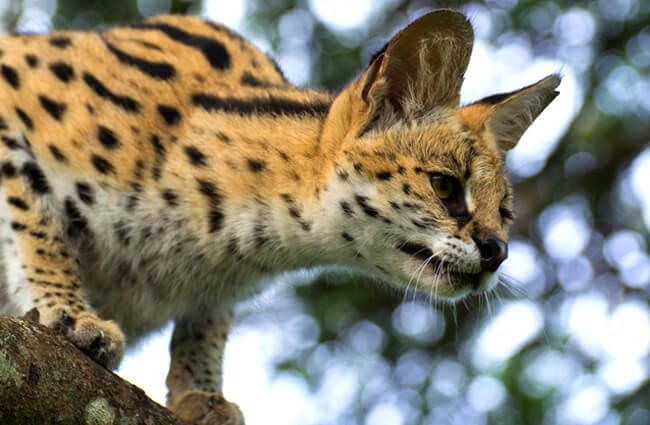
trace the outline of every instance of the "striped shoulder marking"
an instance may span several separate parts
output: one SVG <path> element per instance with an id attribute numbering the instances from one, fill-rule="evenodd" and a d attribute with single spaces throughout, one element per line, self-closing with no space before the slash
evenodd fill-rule
<path id="1" fill-rule="evenodd" d="M 200 51 L 213 68 L 217 70 L 222 71 L 229 68 L 231 64 L 230 56 L 224 45 L 220 41 L 203 36 L 191 33 L 172 25 L 160 22 L 144 22 L 131 25 L 131 28 L 147 30 L 156 30 L 161 32 L 171 39 L 190 47 Z"/>
<path id="2" fill-rule="evenodd" d="M 129 112 L 140 112 L 140 105 L 137 101 L 130 97 L 125 95 L 119 95 L 114 93 L 110 90 L 92 74 L 88 72 L 84 72 L 83 79 L 87 86 L 93 90 L 98 96 L 108 100 L 116 105 Z"/>
<path id="3" fill-rule="evenodd" d="M 215 95 L 203 93 L 193 93 L 191 100 L 193 105 L 200 107 L 209 112 L 215 112 L 236 113 L 242 115 L 264 114 L 273 116 L 284 115 L 303 115 L 321 116 L 326 115 L 330 107 L 330 102 L 321 100 L 311 100 L 303 102 L 288 98 L 269 95 L 268 97 L 262 98 L 243 99 L 232 97 L 220 97 Z"/>
<path id="4" fill-rule="evenodd" d="M 208 200 L 210 210 L 208 216 L 209 232 L 212 233 L 221 230 L 225 216 L 221 210 L 223 197 L 221 193 L 214 183 L 202 179 L 196 178 L 199 192 Z"/>
<path id="5" fill-rule="evenodd" d="M 246 39 L 236 32 L 225 26 L 211 22 L 207 20 L 202 21 L 209 27 L 217 33 L 224 34 L 230 38 L 239 42 L 240 48 L 244 49 L 249 47 Z M 272 57 L 267 54 L 262 54 L 273 68 L 276 72 L 280 78 L 282 84 L 290 84 L 283 72 L 278 63 Z M 251 46 L 249 46 L 256 50 L 258 50 Z"/>
<path id="6" fill-rule="evenodd" d="M 158 62 L 152 61 L 136 56 L 130 54 L 120 49 L 116 46 L 105 39 L 104 42 L 108 49 L 121 63 L 134 67 L 144 74 L 156 79 L 163 80 L 168 80 L 176 76 L 176 69 L 171 64 L 162 61 Z"/>

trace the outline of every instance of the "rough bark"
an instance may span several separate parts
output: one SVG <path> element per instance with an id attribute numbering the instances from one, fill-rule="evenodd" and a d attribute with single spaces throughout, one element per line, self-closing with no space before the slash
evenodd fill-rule
<path id="1" fill-rule="evenodd" d="M 34 318 L 22 318 L 0 317 L 0 424 L 77 424 L 100 425 L 110 424 L 131 425 L 140 424 L 153 425 L 184 424 L 170 412 L 147 397 L 144 392 L 93 361 L 64 338 L 38 323 Z"/>

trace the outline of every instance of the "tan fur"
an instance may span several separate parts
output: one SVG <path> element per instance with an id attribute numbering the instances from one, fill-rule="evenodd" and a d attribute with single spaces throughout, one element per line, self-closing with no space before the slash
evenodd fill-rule
<path id="1" fill-rule="evenodd" d="M 126 345 L 171 320 L 176 321 L 168 379 L 168 407 L 195 424 L 243 423 L 241 412 L 221 396 L 221 361 L 234 303 L 253 294 L 284 272 L 315 266 L 343 266 L 408 290 L 415 289 L 441 299 L 457 299 L 469 293 L 490 290 L 497 281 L 497 269 L 506 256 L 507 233 L 511 218 L 512 196 L 502 157 L 552 99 L 560 79 L 553 76 L 521 90 L 459 108 L 459 93 L 473 40 L 472 29 L 464 15 L 446 10 L 425 15 L 397 34 L 366 70 L 337 96 L 291 86 L 269 58 L 226 28 L 192 17 L 160 16 L 135 25 L 112 28 L 104 33 L 60 32 L 46 36 L 7 36 L 0 39 L 0 168 L 2 172 L 0 226 L 2 268 L 0 313 L 20 314 L 37 306 L 42 322 L 60 331 L 100 363 L 115 368 Z M 432 185 L 440 179 L 454 189 L 446 199 Z"/>

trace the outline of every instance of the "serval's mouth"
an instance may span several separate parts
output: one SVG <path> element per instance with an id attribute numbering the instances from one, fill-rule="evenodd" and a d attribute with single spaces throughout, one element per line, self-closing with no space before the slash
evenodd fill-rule
<path id="1" fill-rule="evenodd" d="M 443 261 L 439 258 L 435 256 L 432 250 L 425 246 L 420 244 L 409 242 L 403 242 L 398 247 L 399 250 L 424 263 L 431 268 L 434 274 L 447 277 L 447 279 L 456 282 L 465 282 L 471 284 L 472 287 L 476 287 L 479 283 L 480 273 L 464 272 L 454 268 L 451 264 Z"/>
<path id="2" fill-rule="evenodd" d="M 398 247 L 401 251 L 423 262 L 427 262 L 430 266 L 434 268 L 434 271 L 439 268 L 440 268 L 443 263 L 438 257 L 435 257 L 433 251 L 426 246 L 415 243 L 407 242 L 402 242 Z"/>

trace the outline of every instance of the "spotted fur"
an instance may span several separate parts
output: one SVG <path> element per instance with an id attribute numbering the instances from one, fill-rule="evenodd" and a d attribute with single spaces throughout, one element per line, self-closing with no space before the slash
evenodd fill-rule
<path id="1" fill-rule="evenodd" d="M 21 314 L 36 306 L 44 323 L 60 331 L 100 363 L 115 368 L 122 356 L 126 339 L 129 343 L 175 319 L 168 405 L 183 417 L 199 423 L 244 423 L 239 409 L 221 398 L 221 358 L 229 326 L 231 305 L 257 291 L 276 274 L 311 266 L 344 266 L 397 286 L 422 290 L 434 297 L 457 298 L 469 292 L 489 289 L 506 254 L 507 229 L 512 217 L 511 189 L 505 175 L 503 156 L 556 94 L 559 77 L 550 76 L 526 88 L 459 108 L 459 91 L 472 47 L 472 29 L 464 16 L 448 10 L 427 14 L 396 35 L 358 78 L 336 95 L 291 86 L 273 61 L 229 29 L 195 17 L 163 16 L 99 33 L 63 31 L 50 35 L 17 35 L 0 38 L 0 147 L 1 313 Z"/>

